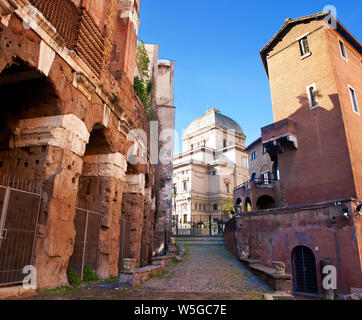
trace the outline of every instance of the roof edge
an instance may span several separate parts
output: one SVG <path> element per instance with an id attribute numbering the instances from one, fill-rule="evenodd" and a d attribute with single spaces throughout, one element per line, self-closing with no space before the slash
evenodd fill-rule
<path id="1" fill-rule="evenodd" d="M 309 15 L 294 19 L 289 19 L 291 18 L 286 19 L 284 24 L 279 30 L 273 37 L 264 47 L 259 53 L 263 62 L 266 73 L 269 78 L 269 72 L 267 63 L 266 54 L 268 50 L 272 45 L 280 36 L 282 33 L 288 26 L 300 23 L 307 20 L 313 20 L 324 16 L 331 15 L 333 19 L 337 22 L 337 24 L 347 35 L 353 39 L 353 41 L 361 46 L 360 42 L 346 29 L 343 25 L 331 12 L 325 11 L 326 12 L 321 12 L 310 15 Z M 362 50 L 360 48 L 356 50 L 358 51 Z M 355 47 L 355 44 L 351 43 L 354 47 Z M 352 42 L 347 39 L 346 40 L 350 42 Z"/>

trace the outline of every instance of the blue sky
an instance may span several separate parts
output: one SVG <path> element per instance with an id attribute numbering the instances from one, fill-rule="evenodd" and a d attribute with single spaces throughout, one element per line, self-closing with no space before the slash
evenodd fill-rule
<path id="1" fill-rule="evenodd" d="M 175 88 L 176 128 L 181 140 L 182 131 L 193 120 L 203 115 L 208 108 L 214 107 L 240 124 L 246 135 L 248 144 L 260 136 L 260 128 L 273 122 L 269 83 L 260 57 L 259 52 L 281 27 L 287 17 L 295 18 L 323 11 L 324 6 L 333 5 L 337 8 L 337 17 L 348 30 L 361 42 L 362 36 L 362 2 L 354 0 L 330 1 L 305 0 L 297 2 L 291 1 L 189 0 L 141 0 L 141 10 L 140 15 L 141 23 L 139 38 L 146 43 L 156 43 L 160 45 L 160 58 L 175 60 Z"/>

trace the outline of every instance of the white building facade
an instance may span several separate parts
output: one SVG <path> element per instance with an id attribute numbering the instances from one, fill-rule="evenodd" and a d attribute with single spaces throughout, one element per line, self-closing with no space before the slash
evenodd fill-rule
<path id="1" fill-rule="evenodd" d="M 248 154 L 245 150 L 245 136 L 239 125 L 233 120 L 223 115 L 217 109 L 209 109 L 205 115 L 197 119 L 190 124 L 183 135 L 183 152 L 173 158 L 173 214 L 174 228 L 183 229 L 194 228 L 205 229 L 205 235 L 212 229 L 213 234 L 216 225 L 214 222 L 217 218 L 224 221 L 229 214 L 223 210 L 223 205 L 233 197 L 233 189 L 248 178 Z"/>

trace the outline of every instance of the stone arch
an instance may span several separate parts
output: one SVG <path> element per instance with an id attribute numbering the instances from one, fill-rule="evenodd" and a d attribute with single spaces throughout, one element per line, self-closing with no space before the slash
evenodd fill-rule
<path id="1" fill-rule="evenodd" d="M 82 172 L 79 178 L 79 184 L 77 198 L 77 206 L 75 224 L 76 232 L 81 233 L 84 228 L 82 224 L 76 221 L 82 221 L 80 217 L 85 213 L 89 216 L 92 216 L 94 222 L 92 232 L 94 237 L 98 236 L 98 240 L 92 249 L 97 254 L 93 254 L 92 266 L 90 265 L 99 276 L 103 278 L 118 274 L 119 237 L 120 233 L 120 222 L 122 203 L 123 187 L 127 165 L 125 158 L 121 153 L 115 151 L 112 141 L 112 134 L 110 130 L 99 124 L 95 124 L 90 134 L 88 143 L 84 151 Z M 73 257 L 76 252 L 74 249 L 74 253 L 70 261 L 68 268 L 77 263 L 79 271 L 79 261 Z"/>
<path id="2" fill-rule="evenodd" d="M 252 203 L 249 197 L 248 196 L 245 200 L 245 212 L 251 212 L 252 210 Z"/>
<path id="3" fill-rule="evenodd" d="M 43 175 L 44 171 L 43 166 L 46 161 L 48 146 L 48 138 L 42 139 L 38 136 L 41 130 L 43 134 L 48 134 L 46 126 L 54 126 L 56 117 L 61 114 L 61 100 L 55 87 L 52 82 L 35 68 L 28 63 L 17 57 L 0 72 L 0 94 L 2 101 L 2 106 L 0 110 L 0 170 L 6 172 L 11 175 L 23 177 L 31 180 L 38 179 Z M 44 128 L 39 131 L 40 126 Z"/>
<path id="4" fill-rule="evenodd" d="M 268 209 L 275 208 L 275 200 L 271 197 L 267 195 L 262 195 L 264 196 L 259 197 L 256 204 L 257 208 L 257 210 L 263 210 Z"/>
<path id="5" fill-rule="evenodd" d="M 267 172 L 270 172 L 271 171 L 269 166 L 268 164 L 264 164 L 261 168 L 259 174 L 260 177 L 263 173 Z"/>

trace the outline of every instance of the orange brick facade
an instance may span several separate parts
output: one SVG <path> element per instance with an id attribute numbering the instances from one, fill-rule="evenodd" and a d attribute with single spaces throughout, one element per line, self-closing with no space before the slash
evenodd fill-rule
<path id="1" fill-rule="evenodd" d="M 362 217 L 357 211 L 358 204 L 362 204 L 362 152 L 361 145 L 362 129 L 361 106 L 362 89 L 361 44 L 345 28 L 341 23 L 326 12 L 293 20 L 287 19 L 283 27 L 260 53 L 270 82 L 274 123 L 262 128 L 262 143 L 273 163 L 278 165 L 280 182 L 274 183 L 274 192 L 282 195 L 283 203 L 265 210 L 237 214 L 227 225 L 225 239 L 229 250 L 238 256 L 238 247 L 247 247 L 250 252 L 249 258 L 260 259 L 262 264 L 271 266 L 273 261 L 285 262 L 288 273 L 293 275 L 293 290 L 304 293 L 323 294 L 322 271 L 323 260 L 328 258 L 337 271 L 338 281 L 336 292 L 349 295 L 352 288 L 362 288 Z M 295 252 L 308 253 L 310 265 L 297 270 L 297 265 L 308 261 Z M 359 110 L 354 110 L 350 88 L 354 89 Z M 306 280 L 315 283 L 315 288 L 300 289 Z M 299 42 L 306 36 L 309 50 L 302 52 L 306 45 Z M 241 197 L 243 188 L 234 190 L 234 197 Z M 345 45 L 346 57 L 342 56 L 340 41 Z M 328 21 L 335 22 L 336 28 L 332 28 Z M 315 274 L 315 282 L 311 275 Z"/>
<path id="2" fill-rule="evenodd" d="M 356 90 L 357 100 L 361 98 L 362 73 L 361 62 L 361 53 L 334 29 L 326 27 L 323 18 L 318 18 L 308 22 L 290 27 L 278 42 L 263 53 L 268 55 L 266 59 L 270 82 L 274 119 L 275 123 L 287 118 L 296 122 L 298 149 L 294 151 L 287 151 L 278 154 L 281 184 L 286 196 L 287 204 L 293 205 L 347 198 L 361 198 L 361 176 L 362 172 L 361 163 L 362 155 L 360 145 L 360 139 L 362 132 L 362 120 L 360 115 L 353 112 L 348 85 L 352 86 Z M 317 91 L 318 107 L 312 110 L 309 106 L 307 87 L 314 83 Z M 298 38 L 307 34 L 311 55 L 303 59 L 301 57 Z M 338 39 L 343 40 L 347 51 L 348 62 L 341 56 Z"/>

